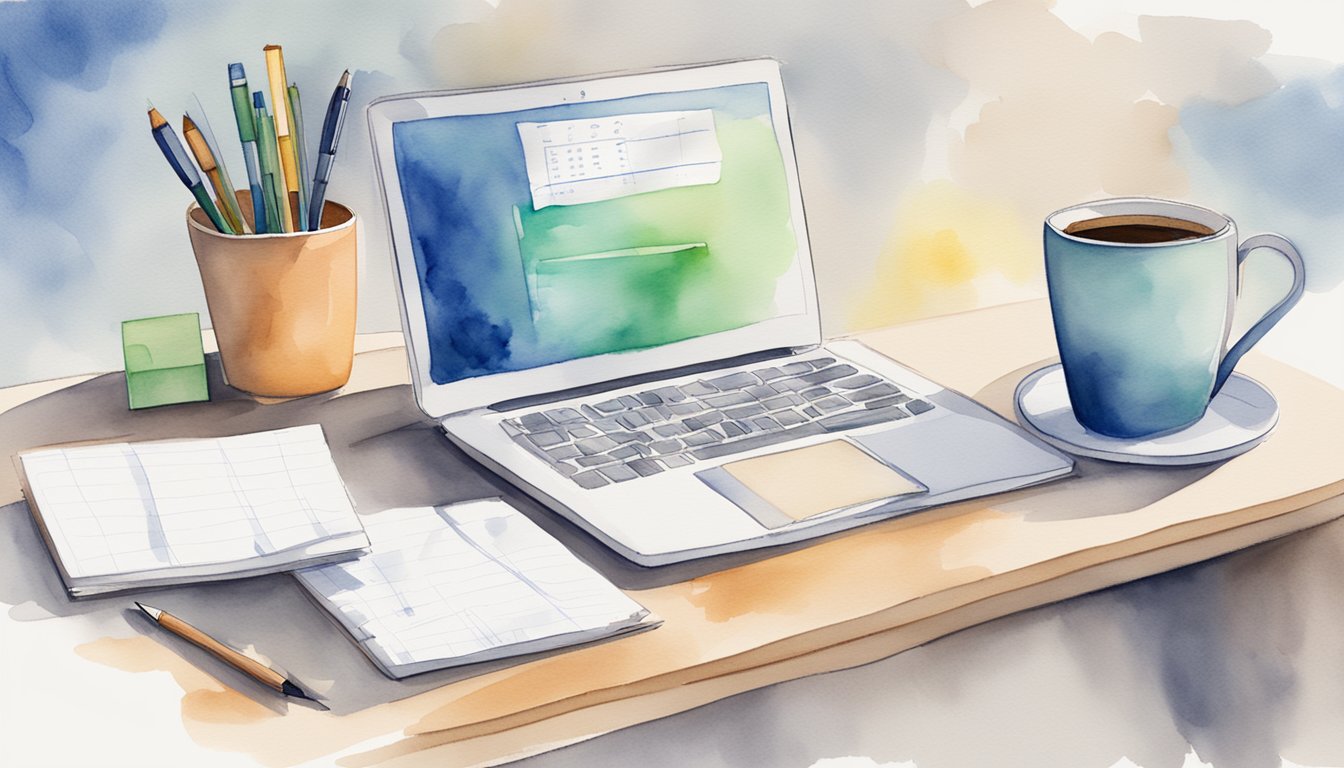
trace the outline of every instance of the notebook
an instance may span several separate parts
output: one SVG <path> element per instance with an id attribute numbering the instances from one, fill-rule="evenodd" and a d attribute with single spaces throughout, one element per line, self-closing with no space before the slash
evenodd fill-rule
<path id="1" fill-rule="evenodd" d="M 364 518 L 372 552 L 354 561 L 297 570 L 294 575 L 388 677 L 400 678 L 437 669 L 561 648 L 651 628 L 661 622 L 529 520 L 500 499 L 486 499 L 447 506 L 390 509 Z"/>
<path id="2" fill-rule="evenodd" d="M 227 437 L 58 447 L 21 453 L 17 461 L 29 505 L 71 597 L 83 597 L 145 587 L 257 575 L 357 555 L 369 543 L 336 468 L 320 426 L 310 425 Z"/>

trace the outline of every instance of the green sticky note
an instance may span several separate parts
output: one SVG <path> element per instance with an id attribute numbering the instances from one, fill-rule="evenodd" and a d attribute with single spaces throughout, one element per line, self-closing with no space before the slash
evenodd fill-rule
<path id="1" fill-rule="evenodd" d="M 198 313 L 182 314 L 126 321 L 122 323 L 122 339 L 126 373 L 129 407 L 136 409 L 179 403 L 205 401 L 209 399 Z"/>

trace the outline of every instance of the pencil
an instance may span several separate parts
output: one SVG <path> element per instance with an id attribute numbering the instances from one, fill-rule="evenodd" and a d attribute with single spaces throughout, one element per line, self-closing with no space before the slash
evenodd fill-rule
<path id="1" fill-rule="evenodd" d="M 138 602 L 134 604 L 154 622 L 166 630 L 205 650 L 227 664 L 262 684 L 284 695 L 321 703 L 284 676 L 265 665 L 229 647 L 182 620 L 164 611 Z"/>
<path id="2" fill-rule="evenodd" d="M 292 208 L 289 197 L 290 192 L 298 193 L 298 164 L 290 128 L 290 114 L 282 47 L 272 44 L 264 47 L 268 80 L 280 166 L 277 170 L 282 201 L 282 210 L 284 217 L 284 232 L 290 232 L 301 229 L 303 225 L 296 226 L 292 217 Z"/>
<path id="3" fill-rule="evenodd" d="M 209 146 L 195 122 L 188 116 L 183 116 L 183 134 L 191 151 L 202 171 L 211 182 L 221 213 L 235 233 L 241 234 L 246 230 L 235 211 L 237 207 L 236 200 L 231 207 L 228 203 L 233 194 L 225 182 L 217 161 Z"/>
<path id="4" fill-rule="evenodd" d="M 290 127 L 297 160 L 299 203 L 296 231 L 307 229 L 310 188 L 308 177 L 308 164 L 306 158 L 306 146 L 299 90 L 296 84 L 291 83 L 288 87 Z"/>
<path id="5" fill-rule="evenodd" d="M 266 108 L 263 92 L 256 90 L 253 94 L 254 112 L 254 122 L 256 127 L 259 158 L 259 166 L 269 231 L 279 233 L 285 231 L 280 199 L 283 194 L 283 185 L 277 178 L 279 163 L 276 146 L 273 122 Z"/>
<path id="6" fill-rule="evenodd" d="M 150 103 L 148 113 L 154 138 L 168 162 L 181 181 L 192 193 L 201 208 L 218 231 L 228 234 L 236 234 L 221 215 L 205 188 L 194 165 L 170 126 L 158 111 Z"/>

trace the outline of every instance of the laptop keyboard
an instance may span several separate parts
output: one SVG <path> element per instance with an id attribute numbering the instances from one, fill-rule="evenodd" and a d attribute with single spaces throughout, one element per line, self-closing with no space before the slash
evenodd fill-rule
<path id="1" fill-rule="evenodd" d="M 592 489 L 790 440 L 903 419 L 932 410 L 936 406 L 909 393 L 889 381 L 828 356 L 719 375 L 575 405 L 533 411 L 500 422 L 503 429 L 516 442 L 583 488 Z"/>

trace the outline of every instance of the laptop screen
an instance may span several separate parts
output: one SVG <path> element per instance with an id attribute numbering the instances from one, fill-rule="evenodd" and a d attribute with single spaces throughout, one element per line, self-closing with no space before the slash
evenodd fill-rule
<path id="1" fill-rule="evenodd" d="M 808 299 L 799 262 L 798 228 L 791 219 L 791 191 L 766 84 L 750 82 L 488 113 L 453 115 L 396 121 L 391 126 L 393 155 L 424 312 L 430 380 L 435 384 L 544 366 L 585 357 L 652 348 L 806 313 Z"/>

